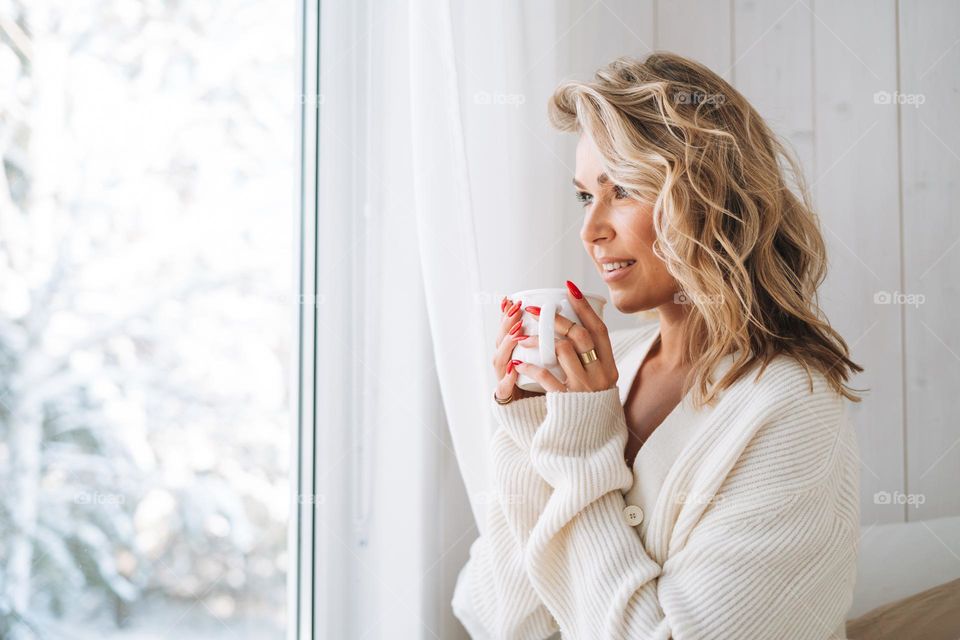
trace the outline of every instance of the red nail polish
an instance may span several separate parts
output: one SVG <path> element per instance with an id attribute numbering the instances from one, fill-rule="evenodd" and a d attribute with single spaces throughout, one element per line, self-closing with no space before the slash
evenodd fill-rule
<path id="1" fill-rule="evenodd" d="M 529 337 L 529 336 L 523 334 L 519 334 L 515 336 L 512 339 L 518 342 L 523 340 Z"/>
<path id="2" fill-rule="evenodd" d="M 582 299 L 583 295 L 573 282 L 568 280 L 566 283 L 568 289 L 571 293 L 576 299 Z"/>
<path id="3" fill-rule="evenodd" d="M 507 369 L 507 373 L 511 373 L 514 367 L 517 365 L 522 363 L 522 361 L 514 359 L 509 362 Z"/>
<path id="4" fill-rule="evenodd" d="M 508 300 L 506 296 L 505 295 L 501 302 L 500 308 L 502 313 L 504 311 Z"/>
<path id="5" fill-rule="evenodd" d="M 518 320 L 509 331 L 510 334 L 513 335 L 517 333 L 522 325 L 522 320 Z"/>
<path id="6" fill-rule="evenodd" d="M 508 316 L 512 316 L 513 315 L 520 309 L 521 302 L 519 299 L 510 309 L 508 315 Z"/>
<path id="7" fill-rule="evenodd" d="M 530 305 L 530 306 L 525 307 L 525 311 L 526 311 L 534 315 L 539 316 L 541 311 L 541 307 L 537 306 Z"/>

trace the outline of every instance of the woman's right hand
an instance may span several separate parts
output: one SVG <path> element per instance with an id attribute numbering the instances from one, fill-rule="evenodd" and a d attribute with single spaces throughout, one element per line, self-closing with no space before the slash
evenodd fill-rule
<path id="1" fill-rule="evenodd" d="M 514 400 L 526 398 L 545 394 L 523 390 L 515 385 L 519 374 L 514 365 L 521 361 L 511 359 L 512 353 L 517 343 L 526 338 L 522 331 L 521 322 L 523 311 L 520 300 L 514 302 L 505 297 L 501 304 L 502 313 L 501 320 L 496 340 L 496 347 L 493 359 L 493 365 L 498 382 L 495 393 L 497 398 L 502 399 L 512 396 Z"/>

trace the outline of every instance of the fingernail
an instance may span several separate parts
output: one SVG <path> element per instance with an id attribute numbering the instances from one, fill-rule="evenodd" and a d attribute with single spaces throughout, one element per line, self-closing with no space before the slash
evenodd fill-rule
<path id="1" fill-rule="evenodd" d="M 566 283 L 568 289 L 571 293 L 576 299 L 582 299 L 583 295 L 573 282 L 567 280 Z"/>
<path id="2" fill-rule="evenodd" d="M 529 336 L 523 334 L 519 334 L 515 336 L 514 335 L 513 340 L 517 341 L 521 341 L 529 337 Z"/>
<path id="3" fill-rule="evenodd" d="M 518 320 L 509 331 L 510 334 L 513 335 L 519 330 L 522 324 L 522 320 Z"/>
<path id="4" fill-rule="evenodd" d="M 530 306 L 525 307 L 525 311 L 526 311 L 534 315 L 539 316 L 540 315 L 541 307 L 537 306 L 530 305 Z"/>
<path id="5" fill-rule="evenodd" d="M 519 299 L 510 309 L 508 316 L 512 316 L 513 315 L 520 309 L 521 302 Z"/>
<path id="6" fill-rule="evenodd" d="M 507 369 L 507 373 L 511 373 L 513 369 L 516 365 L 522 364 L 522 361 L 518 360 L 511 360 L 508 365 Z"/>
<path id="7" fill-rule="evenodd" d="M 501 302 L 500 308 L 502 313 L 504 311 L 508 300 L 506 296 L 505 295 Z"/>

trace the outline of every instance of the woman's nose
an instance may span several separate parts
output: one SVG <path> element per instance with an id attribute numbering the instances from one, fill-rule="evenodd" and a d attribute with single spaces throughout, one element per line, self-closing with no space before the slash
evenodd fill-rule
<path id="1" fill-rule="evenodd" d="M 604 205 L 601 202 L 592 206 L 586 215 L 580 232 L 581 238 L 585 243 L 594 243 L 600 240 L 608 239 L 612 230 L 607 219 Z"/>

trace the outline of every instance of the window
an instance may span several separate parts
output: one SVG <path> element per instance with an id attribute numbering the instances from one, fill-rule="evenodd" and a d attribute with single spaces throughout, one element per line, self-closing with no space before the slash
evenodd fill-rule
<path id="1" fill-rule="evenodd" d="M 0 149 L 3 160 L 0 214 L 0 487 L 0 638 L 283 638 L 288 624 L 288 566 L 295 566 L 290 543 L 293 424 L 297 419 L 297 277 L 295 228 L 299 66 L 294 2 L 193 0 L 189 2 L 7 0 L 0 2 Z"/>

